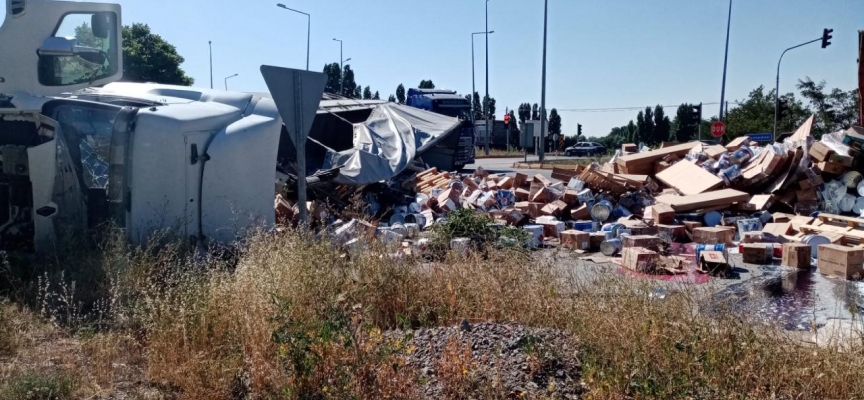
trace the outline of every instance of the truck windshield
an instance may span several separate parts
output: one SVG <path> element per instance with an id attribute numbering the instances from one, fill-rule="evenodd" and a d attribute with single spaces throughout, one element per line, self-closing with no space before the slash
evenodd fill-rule
<path id="1" fill-rule="evenodd" d="M 109 164 L 111 136 L 113 132 L 114 120 L 117 114 L 117 110 L 110 108 L 96 107 L 84 103 L 80 104 L 65 104 L 55 108 L 53 116 L 60 124 L 68 143 L 73 162 L 86 189 L 105 189 L 108 185 Z"/>

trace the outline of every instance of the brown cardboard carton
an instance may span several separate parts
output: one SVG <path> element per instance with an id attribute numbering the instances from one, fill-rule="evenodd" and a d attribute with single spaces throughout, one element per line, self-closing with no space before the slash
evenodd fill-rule
<path id="1" fill-rule="evenodd" d="M 530 191 L 521 187 L 516 189 L 515 194 L 517 201 L 526 201 L 530 200 Z"/>
<path id="2" fill-rule="evenodd" d="M 515 188 L 522 188 L 528 182 L 528 178 L 526 174 L 520 173 L 516 173 L 514 177 L 513 186 Z"/>
<path id="3" fill-rule="evenodd" d="M 563 200 L 566 204 L 575 206 L 579 203 L 576 189 L 566 188 L 564 193 Z"/>
<path id="4" fill-rule="evenodd" d="M 810 269 L 811 263 L 812 249 L 810 245 L 794 242 L 784 243 L 782 252 L 782 265 L 800 269 Z"/>
<path id="5" fill-rule="evenodd" d="M 831 148 L 824 144 L 820 141 L 815 141 L 811 147 L 809 154 L 815 161 L 820 162 L 828 160 L 831 154 L 835 153 Z"/>
<path id="6" fill-rule="evenodd" d="M 843 165 L 838 163 L 830 162 L 821 162 L 817 164 L 817 168 L 824 174 L 828 174 L 839 175 L 844 173 L 847 168 Z"/>
<path id="7" fill-rule="evenodd" d="M 743 261 L 749 264 L 769 264 L 773 259 L 773 244 L 756 243 L 741 244 Z"/>
<path id="8" fill-rule="evenodd" d="M 599 251 L 602 243 L 606 240 L 606 236 L 604 232 L 594 232 L 590 234 L 590 251 Z"/>
<path id="9" fill-rule="evenodd" d="M 572 218 L 577 221 L 590 219 L 590 211 L 587 206 L 588 205 L 584 204 L 579 207 L 572 210 L 571 215 Z"/>
<path id="10" fill-rule="evenodd" d="M 692 232 L 697 228 L 698 228 L 702 227 L 702 223 L 697 221 L 684 221 L 683 223 L 686 228 L 687 231 Z"/>
<path id="11" fill-rule="evenodd" d="M 682 160 L 661 172 L 656 174 L 656 178 L 668 186 L 674 188 L 685 195 L 694 195 L 706 192 L 722 185 L 724 180 L 687 160 Z"/>
<path id="12" fill-rule="evenodd" d="M 659 250 L 659 247 L 662 242 L 658 236 L 646 235 L 633 235 L 624 237 L 623 242 L 623 248 L 636 247 L 640 247 L 648 249 Z"/>
<path id="13" fill-rule="evenodd" d="M 645 211 L 645 215 L 646 219 L 649 218 L 656 224 L 670 224 L 674 223 L 675 217 L 675 211 L 669 206 L 665 204 L 655 204 L 655 205 L 647 207 Z"/>
<path id="14" fill-rule="evenodd" d="M 735 228 L 723 227 L 701 227 L 693 230 L 692 234 L 694 243 L 707 244 L 723 244 L 732 243 L 735 231 Z"/>
<path id="15" fill-rule="evenodd" d="M 730 267 L 725 258 L 723 252 L 715 251 L 702 251 L 700 254 L 700 258 L 699 262 L 700 272 L 706 273 L 715 276 L 725 277 L 729 275 L 730 271 Z"/>
<path id="16" fill-rule="evenodd" d="M 792 229 L 791 224 L 792 223 L 786 222 L 782 223 L 769 223 L 764 226 L 762 232 L 769 233 L 777 237 L 790 234 Z"/>
<path id="17" fill-rule="evenodd" d="M 856 280 L 861 279 L 863 271 L 862 270 L 864 262 L 864 249 L 843 246 L 832 244 L 830 245 L 820 245 L 818 251 L 818 268 L 820 273 L 831 276 L 840 277 L 849 280 Z"/>
<path id="18" fill-rule="evenodd" d="M 622 266 L 631 270 L 643 273 L 648 273 L 655 270 L 660 255 L 656 252 L 648 249 L 637 247 L 630 247 L 622 250 Z"/>
<path id="19" fill-rule="evenodd" d="M 549 237 L 560 238 L 561 233 L 565 231 L 565 223 L 558 221 L 550 221 L 546 222 L 540 222 L 537 224 L 543 226 L 543 236 L 549 238 Z"/>
<path id="20" fill-rule="evenodd" d="M 684 241 L 687 237 L 686 229 L 684 225 L 673 225 L 659 224 L 655 226 L 658 228 L 658 236 L 669 238 L 663 240 L 670 240 L 676 242 L 680 242 Z"/>
<path id="21" fill-rule="evenodd" d="M 589 250 L 591 242 L 589 233 L 573 230 L 568 230 L 561 233 L 561 245 L 568 248 L 576 250 Z"/>
<path id="22" fill-rule="evenodd" d="M 773 195 L 755 195 L 747 202 L 739 203 L 739 209 L 747 211 L 758 211 L 767 210 L 773 203 L 775 199 Z"/>
<path id="23" fill-rule="evenodd" d="M 802 202 L 818 201 L 818 197 L 816 189 L 812 187 L 800 190 L 796 192 L 796 197 L 797 201 Z M 806 180 L 801 182 L 807 182 Z"/>

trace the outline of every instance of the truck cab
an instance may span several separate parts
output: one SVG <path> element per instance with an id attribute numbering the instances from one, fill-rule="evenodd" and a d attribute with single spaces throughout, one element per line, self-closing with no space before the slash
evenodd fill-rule
<path id="1" fill-rule="evenodd" d="M 256 95 L 150 83 L 119 83 L 123 75 L 121 8 L 118 4 L 41 0 L 7 0 L 6 17 L 0 29 L 0 221 L 0 249 L 31 252 L 51 250 L 58 234 L 91 229 L 109 222 L 124 229 L 131 242 L 143 242 L 157 231 L 166 230 L 199 240 L 232 241 L 250 227 L 274 224 L 275 171 L 282 120 L 272 99 Z"/>
<path id="2" fill-rule="evenodd" d="M 471 104 L 467 98 L 457 95 L 456 91 L 437 89 L 418 89 L 410 88 L 406 97 L 406 105 L 459 119 L 463 121 L 458 135 L 453 135 L 451 139 L 442 143 L 424 156 L 424 161 L 428 164 L 437 167 L 442 170 L 461 170 L 465 165 L 475 162 L 475 131 L 473 123 Z"/>

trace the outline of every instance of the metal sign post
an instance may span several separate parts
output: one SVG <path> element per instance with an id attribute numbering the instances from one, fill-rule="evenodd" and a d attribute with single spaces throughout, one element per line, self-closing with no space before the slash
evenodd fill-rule
<path id="1" fill-rule="evenodd" d="M 296 157 L 297 166 L 296 168 L 298 184 L 298 202 L 299 216 L 302 224 L 308 221 L 306 203 L 306 168 L 305 145 L 321 100 L 327 80 L 327 74 L 321 73 L 263 65 L 260 70 L 262 74 L 281 117 L 297 152 Z"/>

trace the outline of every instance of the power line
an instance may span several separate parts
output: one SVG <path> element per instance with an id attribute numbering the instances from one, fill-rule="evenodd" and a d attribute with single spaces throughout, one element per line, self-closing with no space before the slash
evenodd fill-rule
<path id="1" fill-rule="evenodd" d="M 602 108 L 580 109 L 558 109 L 559 112 L 574 112 L 581 113 L 604 112 L 613 112 L 634 111 L 643 110 L 646 108 L 643 106 L 641 107 L 620 107 Z M 680 106 L 682 104 L 674 104 L 672 105 L 661 105 L 661 107 L 667 108 L 671 108 Z M 702 105 L 716 105 L 721 104 L 718 102 L 703 102 Z M 735 102 L 728 102 L 734 104 L 739 104 L 741 103 Z"/>

